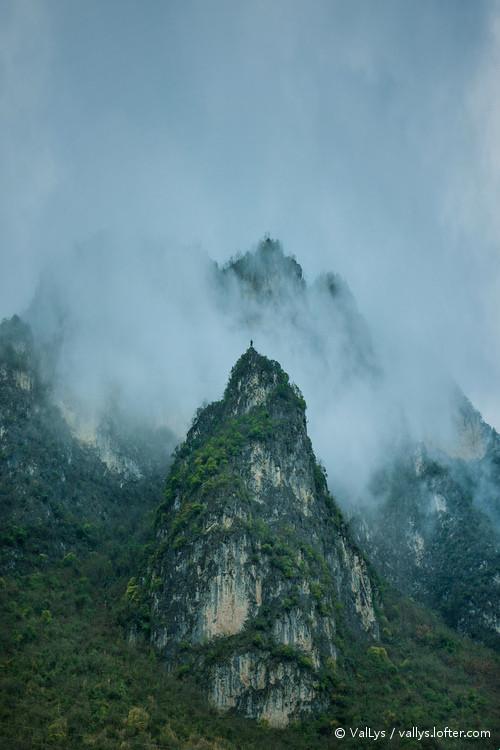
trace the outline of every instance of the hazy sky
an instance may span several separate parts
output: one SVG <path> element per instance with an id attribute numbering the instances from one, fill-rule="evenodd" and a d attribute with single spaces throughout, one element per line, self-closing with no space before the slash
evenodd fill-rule
<path id="1" fill-rule="evenodd" d="M 296 255 L 310 279 L 322 270 L 339 271 L 348 281 L 362 310 L 389 353 L 407 347 L 432 370 L 434 357 L 446 360 L 464 389 L 492 423 L 500 429 L 500 5 L 494 2 L 403 0 L 387 1 L 203 0 L 0 0 L 0 317 L 25 310 L 40 273 L 52 256 L 61 257 L 103 233 L 138 249 L 134 272 L 146 239 L 187 255 L 201 250 L 220 261 L 251 246 L 268 231 L 282 240 L 286 250 Z"/>

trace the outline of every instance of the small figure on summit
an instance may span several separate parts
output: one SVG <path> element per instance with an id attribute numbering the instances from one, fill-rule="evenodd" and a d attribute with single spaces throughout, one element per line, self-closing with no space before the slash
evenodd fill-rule
<path id="1" fill-rule="evenodd" d="M 251 338 L 250 343 L 250 348 L 253 348 L 253 341 Z"/>

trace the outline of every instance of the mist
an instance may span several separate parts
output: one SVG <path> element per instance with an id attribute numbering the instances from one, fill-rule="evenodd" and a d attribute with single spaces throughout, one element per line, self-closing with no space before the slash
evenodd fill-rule
<path id="1" fill-rule="evenodd" d="M 3 3 L 0 12 L 1 117 L 0 226 L 0 317 L 24 313 L 41 341 L 60 341 L 55 369 L 57 398 L 71 400 L 84 419 L 95 423 L 111 395 L 153 424 L 167 424 L 181 439 L 198 405 L 221 396 L 231 367 L 253 338 L 258 351 L 280 361 L 307 398 L 310 437 L 331 478 L 349 484 L 352 495 L 361 492 L 381 456 L 403 437 L 447 442 L 452 432 L 454 387 L 458 384 L 490 423 L 499 428 L 500 234 L 496 209 L 500 190 L 500 123 L 497 88 L 500 53 L 500 6 L 496 3 L 315 2 L 185 3 L 88 2 L 80 4 L 23 0 Z M 306 286 L 302 295 L 285 278 L 279 304 L 256 304 L 228 279 L 220 289 L 220 269 L 234 254 L 252 249 L 269 232 L 303 267 Z M 324 273 L 340 274 L 348 287 L 333 304 Z"/>
<path id="2" fill-rule="evenodd" d="M 279 242 L 268 239 L 221 266 L 200 250 L 167 248 L 154 243 L 136 244 L 101 235 L 46 268 L 26 316 L 41 348 L 51 353 L 50 379 L 57 401 L 71 410 L 82 432 L 97 428 L 111 401 L 124 412 L 153 426 L 167 426 L 181 441 L 199 405 L 221 398 L 232 366 L 253 340 L 256 350 L 279 362 L 300 387 L 307 402 L 309 429 L 315 450 L 329 472 L 333 486 L 352 501 L 365 493 L 374 472 L 406 441 L 424 441 L 444 447 L 454 441 L 455 385 L 442 360 L 435 360 L 421 347 L 414 353 L 405 338 L 388 358 L 384 340 L 370 329 L 344 279 L 330 272 L 310 280 L 303 278 L 298 262 L 289 258 Z"/>

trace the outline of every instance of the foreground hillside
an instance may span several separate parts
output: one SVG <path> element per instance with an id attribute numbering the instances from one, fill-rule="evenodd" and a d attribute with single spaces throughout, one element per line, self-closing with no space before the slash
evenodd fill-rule
<path id="1" fill-rule="evenodd" d="M 204 700 L 197 683 L 181 665 L 175 673 L 166 673 L 163 662 L 147 645 L 129 645 L 125 633 L 133 604 L 127 585 L 139 550 L 132 535 L 121 538 L 96 540 L 97 550 L 80 557 L 69 553 L 56 562 L 34 564 L 31 573 L 12 573 L 2 576 L 0 593 L 2 666 L 0 682 L 0 741 L 2 746 L 24 750 L 47 747 L 117 750 L 153 748 L 192 750 L 247 750 L 265 747 L 298 748 L 361 747 L 360 739 L 337 741 L 332 733 L 336 727 L 370 726 L 378 730 L 416 726 L 500 730 L 498 678 L 499 662 L 492 652 L 458 636 L 416 605 L 387 594 L 381 641 L 377 647 L 351 648 L 346 644 L 346 658 L 330 685 L 331 708 L 315 719 L 283 730 L 272 730 L 261 724 L 232 716 L 221 716 Z M 398 747 L 456 748 L 491 747 L 485 740 L 453 742 L 403 740 Z M 395 746 L 378 741 L 379 748 Z"/>
<path id="2" fill-rule="evenodd" d="M 447 628 L 436 616 L 386 587 L 368 567 L 365 574 L 379 594 L 373 609 L 378 628 L 368 638 L 356 636 L 356 600 L 349 615 L 351 584 L 329 590 L 328 565 L 314 554 L 310 567 L 293 565 L 293 550 L 280 548 L 280 509 L 296 527 L 326 545 L 330 511 L 337 541 L 348 533 L 316 470 L 317 496 L 322 521 L 316 528 L 314 517 L 300 525 L 302 509 L 293 507 L 294 476 L 308 484 L 307 466 L 315 467 L 303 426 L 303 401 L 276 364 L 250 354 L 249 382 L 256 386 L 253 394 L 241 385 L 246 375 L 237 366 L 224 402 L 199 414 L 191 432 L 192 450 L 179 450 L 165 498 L 144 464 L 140 477 L 104 464 L 97 447 L 84 447 L 62 423 L 54 449 L 53 424 L 44 418 L 50 413 L 63 420 L 48 392 L 31 387 L 26 377 L 26 348 L 7 350 L 13 361 L 5 368 L 2 413 L 18 414 L 4 434 L 1 482 L 4 526 L 11 525 L 4 541 L 0 596 L 1 627 L 0 738 L 2 746 L 25 750 L 44 747 L 113 749 L 242 750 L 265 747 L 298 748 L 361 747 L 363 740 L 349 738 L 350 727 L 386 731 L 433 727 L 498 732 L 500 725 L 499 659 L 494 653 Z M 197 596 L 189 588 L 190 578 L 173 580 L 156 611 L 142 595 L 137 581 L 152 555 L 157 562 L 156 578 L 167 571 L 172 550 L 186 558 L 206 538 L 201 523 L 218 512 L 218 493 L 198 502 L 207 486 L 223 488 L 228 469 L 247 481 L 245 466 L 233 451 L 222 457 L 228 425 L 221 420 L 221 434 L 212 433 L 216 409 L 234 413 L 232 439 L 239 451 L 255 453 L 254 440 L 264 437 L 274 460 L 279 441 L 287 437 L 302 444 L 302 464 L 282 465 L 288 482 L 277 492 L 261 486 L 263 503 L 275 501 L 278 522 L 255 547 L 253 565 L 264 575 L 271 575 L 277 588 L 290 588 L 282 609 L 299 608 L 299 616 L 330 611 L 329 597 L 345 597 L 335 615 L 338 625 L 332 638 L 338 658 L 312 680 L 323 699 L 310 717 L 275 731 L 266 722 L 241 718 L 231 711 L 222 716 L 208 701 L 192 651 L 177 639 L 173 667 L 167 672 L 164 650 L 150 647 L 151 636 L 157 647 L 169 590 L 174 586 L 186 614 Z M 396 745 L 380 737 L 378 747 L 439 748 L 490 747 L 485 740 L 447 740 L 401 738 Z M 263 396 L 271 419 L 286 416 L 288 429 L 281 433 L 275 420 L 272 425 L 252 423 L 252 398 Z M 182 514 L 185 484 L 190 482 L 189 467 L 198 469 L 201 483 L 194 483 L 200 513 Z M 311 680 L 312 658 L 283 643 L 277 661 L 298 664 Z M 71 469 L 79 479 L 77 495 L 61 478 L 60 456 L 67 462 L 66 449 L 71 449 Z M 269 638 L 265 623 L 256 622 L 250 647 L 265 656 Z M 226 639 L 214 638 L 215 651 L 205 654 L 210 669 L 228 656 Z M 253 359 L 272 386 L 267 392 L 255 378 Z M 311 593 L 293 602 L 294 589 L 308 584 Z M 33 444 L 39 446 L 35 470 L 27 461 Z M 280 617 L 279 599 L 269 600 L 269 614 Z M 247 500 L 242 494 L 229 506 L 239 511 Z M 311 585 L 323 569 L 325 577 L 321 590 Z M 335 737 L 335 729 L 345 727 L 348 735 L 341 741 Z M 153 506 L 160 505 L 156 530 L 153 521 Z M 37 476 L 46 493 L 35 493 Z M 241 642 L 229 641 L 230 649 L 240 648 Z M 318 630 L 319 659 L 324 659 Z M 200 591 L 211 584 L 200 579 Z M 93 471 L 82 471 L 90 460 Z"/>

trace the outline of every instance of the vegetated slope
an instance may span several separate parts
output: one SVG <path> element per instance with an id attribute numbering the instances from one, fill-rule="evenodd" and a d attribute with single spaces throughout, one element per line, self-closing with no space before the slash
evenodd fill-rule
<path id="1" fill-rule="evenodd" d="M 402 591 L 417 598 L 441 614 L 449 626 L 495 647 L 500 646 L 500 554 L 498 534 L 490 515 L 474 502 L 474 495 L 478 489 L 473 469 L 465 462 L 442 457 L 438 460 L 421 447 L 397 460 L 374 480 L 372 505 L 353 524 L 359 542 L 383 577 Z"/>
<path id="2" fill-rule="evenodd" d="M 106 452 L 103 456 L 102 445 L 85 442 L 73 434 L 58 405 L 54 404 L 50 385 L 42 380 L 38 353 L 29 328 L 17 317 L 0 323 L 0 518 L 2 523 L 0 560 L 3 570 L 26 565 L 28 570 L 38 556 L 57 558 L 72 549 L 89 550 L 94 548 L 103 529 L 112 527 L 114 534 L 121 524 L 139 520 L 153 507 L 161 490 L 172 444 L 170 435 L 163 431 L 131 430 L 126 423 L 116 421 L 112 416 L 100 427 L 106 438 Z"/>
<path id="3" fill-rule="evenodd" d="M 119 551 L 104 547 L 98 560 L 92 554 L 49 563 L 29 573 L 9 573 L 0 579 L 1 628 L 0 717 L 0 744 L 20 750 L 46 748 L 119 750 L 258 750 L 272 746 L 279 750 L 318 750 L 340 747 L 333 733 L 336 727 L 346 727 L 347 735 L 340 745 L 355 750 L 366 743 L 349 737 L 349 727 L 370 727 L 390 733 L 395 726 L 399 729 L 443 727 L 491 730 L 492 740 L 420 741 L 405 738 L 396 744 L 383 739 L 376 742 L 379 747 L 464 749 L 494 746 L 500 735 L 498 672 L 500 665 L 491 651 L 454 634 L 427 611 L 399 598 L 386 602 L 382 640 L 377 647 L 352 648 L 343 666 L 336 671 L 331 686 L 332 707 L 317 718 L 276 731 L 252 720 L 220 713 L 208 704 L 190 672 L 167 673 L 162 659 L 146 645 L 130 645 L 124 636 L 125 630 L 119 623 L 126 621 L 128 607 L 135 605 L 125 600 L 126 565 L 118 573 L 114 561 Z M 127 543 L 137 555 L 137 548 L 129 537 L 115 543 L 127 559 L 128 571 L 133 573 Z"/>

